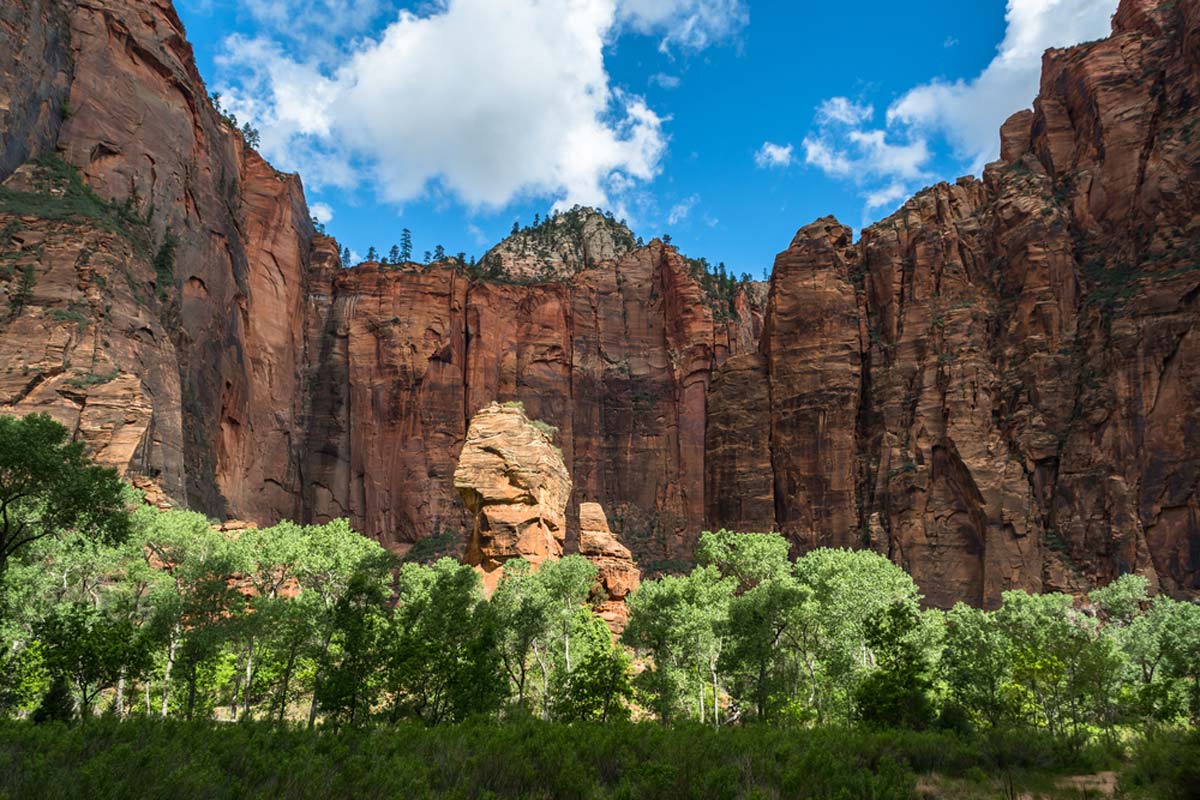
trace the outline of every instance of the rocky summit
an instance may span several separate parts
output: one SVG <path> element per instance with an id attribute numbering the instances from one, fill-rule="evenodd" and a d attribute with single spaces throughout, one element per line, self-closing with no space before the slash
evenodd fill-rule
<path id="1" fill-rule="evenodd" d="M 831 217 L 804 226 L 777 259 L 768 289 L 715 278 L 661 239 L 641 245 L 621 222 L 585 209 L 551 216 L 496 246 L 474 269 L 452 259 L 427 266 L 342 265 L 338 242 L 315 231 L 299 177 L 275 171 L 211 103 L 180 20 L 168 0 L 23 0 L 0 7 L 0 412 L 50 412 L 98 457 L 159 498 L 225 519 L 327 521 L 338 517 L 396 550 L 443 531 L 460 532 L 484 564 L 497 506 L 463 470 L 485 455 L 483 420 L 511 417 L 499 404 L 514 402 L 553 428 L 560 459 L 568 491 L 557 491 L 545 545 L 624 559 L 602 536 L 610 520 L 635 558 L 652 573 L 686 567 L 701 529 L 781 530 L 799 552 L 820 546 L 872 548 L 910 571 L 930 605 L 997 605 L 1005 589 L 1082 591 L 1131 570 L 1169 594 L 1195 595 L 1200 578 L 1200 0 L 1122 0 L 1110 38 L 1045 54 L 1039 99 L 1000 130 L 1001 158 L 975 177 L 929 187 L 859 237 Z M 605 587 L 612 597 L 629 584 L 623 576 Z"/>

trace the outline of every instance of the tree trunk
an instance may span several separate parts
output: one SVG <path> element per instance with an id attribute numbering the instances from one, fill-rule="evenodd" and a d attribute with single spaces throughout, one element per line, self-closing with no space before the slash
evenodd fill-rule
<path id="1" fill-rule="evenodd" d="M 253 669 L 254 661 L 254 644 L 252 640 L 249 646 L 245 675 L 245 681 L 243 691 L 243 718 L 248 718 L 250 710 L 251 698 L 251 686 L 254 673 Z"/>
<path id="2" fill-rule="evenodd" d="M 187 720 L 191 720 L 193 716 L 196 696 L 197 668 L 198 667 L 194 660 L 189 666 L 188 677 L 188 692 L 185 717 Z"/>
<path id="3" fill-rule="evenodd" d="M 170 686 L 170 678 L 175 659 L 178 643 L 179 625 L 177 624 L 173 627 L 172 634 L 168 646 L 167 660 L 164 669 L 162 702 L 161 705 L 161 716 L 165 718 L 168 713 L 168 706 Z"/>
<path id="4" fill-rule="evenodd" d="M 294 645 L 289 651 L 288 660 L 284 672 L 279 703 L 278 724 L 282 725 L 284 721 L 291 675 L 294 665 L 296 653 L 296 649 Z"/>
<path id="5" fill-rule="evenodd" d="M 545 662 L 539 649 L 535 645 L 534 652 L 536 657 L 542 674 L 543 681 L 542 715 L 544 720 L 549 718 L 549 711 L 548 670 Z"/>
<path id="6" fill-rule="evenodd" d="M 318 660 L 317 669 L 314 679 L 313 695 L 309 711 L 308 726 L 310 729 L 314 726 L 318 710 L 318 704 L 317 697 L 321 679 L 321 666 L 328 651 L 333 633 L 331 628 L 326 634 L 323 640 L 320 658 Z"/>
<path id="7" fill-rule="evenodd" d="M 114 705 L 114 712 L 119 719 L 125 717 L 125 701 L 126 673 L 124 668 L 122 668 L 117 683 L 115 690 Z"/>
<path id="8" fill-rule="evenodd" d="M 710 668 L 711 673 L 712 687 L 714 695 L 713 700 L 713 712 L 714 728 L 719 728 L 720 724 L 719 715 L 719 708 L 718 699 L 719 693 L 717 672 L 715 668 Z"/>

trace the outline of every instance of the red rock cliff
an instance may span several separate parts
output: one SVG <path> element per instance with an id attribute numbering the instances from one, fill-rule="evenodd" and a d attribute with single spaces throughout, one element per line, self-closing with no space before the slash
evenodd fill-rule
<path id="1" fill-rule="evenodd" d="M 711 485 L 740 493 L 741 508 L 724 494 L 709 500 L 709 522 L 772 522 L 802 547 L 849 544 L 876 548 L 910 570 L 932 603 L 945 606 L 961 599 L 992 606 L 1008 588 L 1078 590 L 1131 570 L 1147 574 L 1169 592 L 1200 590 L 1200 308 L 1200 224 L 1197 187 L 1200 141 L 1194 98 L 1200 93 L 1200 3 L 1124 0 L 1108 40 L 1046 53 L 1041 93 L 1032 112 L 1017 113 L 1002 130 L 1002 158 L 982 176 L 925 190 L 851 246 L 847 230 L 827 219 L 803 229 L 776 263 L 760 357 L 730 360 L 715 378 L 708 448 Z M 758 486 L 729 464 L 763 469 L 762 432 L 768 430 L 773 491 Z"/>
<path id="2" fill-rule="evenodd" d="M 468 529 L 452 476 L 472 415 L 493 401 L 521 400 L 532 416 L 553 424 L 574 484 L 566 530 L 578 531 L 578 503 L 600 502 L 639 561 L 653 571 L 685 558 L 703 527 L 782 530 L 799 546 L 871 546 L 911 570 L 931 602 L 995 604 L 1006 588 L 1077 590 L 1132 569 L 1150 575 L 1168 592 L 1200 589 L 1200 223 L 1200 115 L 1200 1 L 1123 0 L 1110 39 L 1046 54 L 1040 98 L 1001 130 L 1002 158 L 981 176 L 929 188 L 856 241 L 832 218 L 804 227 L 778 259 L 764 310 L 749 286 L 727 303 L 712 300 L 691 264 L 658 241 L 640 248 L 618 222 L 569 217 L 504 242 L 476 275 L 457 263 L 342 269 L 336 241 L 314 234 L 298 177 L 274 172 L 210 105 L 178 17 L 168 0 L 17 0 L 0 12 L 0 180 L 15 190 L 44 179 L 27 161 L 54 152 L 78 169 L 91 190 L 126 207 L 122 231 L 108 217 L 57 222 L 8 204 L 0 212 L 0 285 L 11 310 L 0 326 L 2 410 L 47 409 L 73 427 L 101 458 L 183 504 L 256 522 L 348 516 L 365 533 L 398 548 L 435 533 Z"/>

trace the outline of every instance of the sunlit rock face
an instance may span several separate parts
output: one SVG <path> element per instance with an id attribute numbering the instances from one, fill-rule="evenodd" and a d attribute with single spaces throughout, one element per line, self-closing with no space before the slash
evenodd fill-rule
<path id="1" fill-rule="evenodd" d="M 911 571 L 931 604 L 947 606 L 959 600 L 994 607 L 1005 589 L 1080 591 L 1130 570 L 1147 575 L 1165 591 L 1187 595 L 1200 589 L 1200 416 L 1200 222 L 1195 184 L 1200 146 L 1195 98 L 1200 90 L 1200 3 L 1124 0 L 1115 17 L 1112 38 L 1045 54 L 1041 93 L 1032 110 L 1015 114 L 1001 130 L 1001 160 L 988 166 L 981 181 L 970 178 L 924 190 L 852 244 L 848 230 L 829 218 L 804 228 L 776 261 L 759 357 L 730 359 L 713 380 L 708 447 L 710 525 L 773 523 L 802 549 L 823 545 L 872 547 Z M 770 458 L 770 488 L 736 468 L 762 472 Z"/>
<path id="2" fill-rule="evenodd" d="M 517 405 L 490 404 L 473 417 L 454 475 L 454 483 L 471 517 L 465 556 L 465 562 L 480 569 L 489 595 L 498 583 L 504 562 L 522 557 L 536 567 L 548 559 L 561 557 L 566 533 L 566 505 L 573 486 L 560 452 L 552 443 L 548 435 L 537 428 Z"/>
<path id="3" fill-rule="evenodd" d="M 613 633 L 619 635 L 624 629 L 628 621 L 629 614 L 625 599 L 640 585 L 641 573 L 630 552 L 610 529 L 603 509 L 598 503 L 581 503 L 579 511 L 580 526 L 579 541 L 579 553 L 590 560 L 598 569 L 597 585 L 594 594 L 596 611 L 609 626 Z"/>

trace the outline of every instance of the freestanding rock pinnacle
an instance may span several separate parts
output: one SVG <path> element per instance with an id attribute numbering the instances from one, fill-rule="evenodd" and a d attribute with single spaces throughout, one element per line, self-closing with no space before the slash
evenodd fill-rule
<path id="1" fill-rule="evenodd" d="M 535 565 L 561 556 L 566 529 L 565 509 L 573 485 L 560 451 L 553 445 L 550 437 L 531 422 L 518 404 L 503 405 L 492 403 L 477 413 L 471 422 L 454 477 L 455 486 L 473 519 L 465 555 L 466 563 L 478 568 L 483 574 L 485 590 L 490 596 L 499 580 L 504 562 L 522 557 Z"/>
<path id="2" fill-rule="evenodd" d="M 579 552 L 598 568 L 598 588 L 603 591 L 603 597 L 596 605 L 596 612 L 608 625 L 614 634 L 620 634 L 626 626 L 629 614 L 625 598 L 640 585 L 641 573 L 629 551 L 610 530 L 604 510 L 599 503 L 586 502 L 580 504 L 580 533 Z"/>

